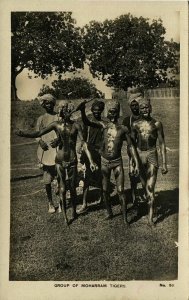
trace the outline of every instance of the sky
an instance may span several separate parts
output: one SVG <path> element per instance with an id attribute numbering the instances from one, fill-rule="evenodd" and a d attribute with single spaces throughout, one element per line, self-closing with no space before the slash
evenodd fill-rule
<path id="1" fill-rule="evenodd" d="M 106 19 L 113 19 L 123 14 L 131 13 L 133 15 L 137 17 L 142 16 L 151 20 L 161 18 L 163 22 L 163 25 L 166 29 L 165 39 L 168 40 L 172 39 L 177 42 L 179 42 L 180 36 L 180 26 L 179 13 L 175 5 L 173 5 L 173 2 L 166 3 L 158 2 L 157 3 L 153 2 L 133 2 L 131 3 L 123 1 L 118 2 L 106 1 L 101 2 L 93 1 L 88 2 L 84 1 L 79 3 L 79 5 L 75 5 L 71 3 L 64 6 L 65 10 L 73 11 L 73 18 L 75 18 L 78 26 L 83 26 L 88 23 L 92 20 L 100 21 L 104 21 Z M 17 77 L 16 83 L 18 96 L 20 100 L 29 100 L 33 99 L 37 96 L 39 91 L 43 84 L 51 85 L 52 81 L 56 79 L 56 76 L 49 77 L 46 81 L 40 78 L 36 78 L 28 79 L 28 70 L 24 69 Z M 75 76 L 82 76 L 86 77 L 91 80 L 96 86 L 100 90 L 104 93 L 106 98 L 111 98 L 112 90 L 111 88 L 106 86 L 106 83 L 101 80 L 95 79 L 92 76 L 89 71 L 88 66 L 85 66 L 84 70 L 80 70 L 80 72 Z M 71 76 L 73 76 L 67 73 L 65 75 L 66 78 Z M 29 75 L 34 75 L 31 71 Z"/>

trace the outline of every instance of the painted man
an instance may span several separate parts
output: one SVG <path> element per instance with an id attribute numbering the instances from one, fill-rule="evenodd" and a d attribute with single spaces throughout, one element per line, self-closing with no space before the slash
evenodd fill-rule
<path id="1" fill-rule="evenodd" d="M 131 111 L 131 115 L 125 117 L 122 124 L 128 128 L 129 134 L 131 134 L 131 129 L 134 121 L 138 120 L 140 118 L 139 109 L 139 105 L 138 101 L 141 97 L 142 96 L 141 93 L 134 93 L 129 96 L 128 103 L 129 106 Z M 134 174 L 134 166 L 131 159 L 131 155 L 128 147 L 127 151 L 129 158 L 129 174 L 131 189 L 132 199 L 134 206 L 137 202 L 137 185 L 140 181 L 140 178 Z"/>
<path id="2" fill-rule="evenodd" d="M 122 158 L 121 153 L 123 142 L 126 138 L 129 148 L 130 146 L 130 152 L 135 163 L 135 172 L 138 173 L 138 163 L 135 150 L 132 144 L 129 136 L 127 127 L 119 124 L 118 122 L 120 111 L 120 103 L 114 100 L 112 100 L 106 103 L 107 109 L 107 121 L 98 120 L 92 121 L 88 119 L 85 113 L 85 102 L 80 104 L 77 109 L 81 111 L 83 121 L 85 125 L 97 128 L 103 128 L 103 135 L 101 151 L 101 165 L 102 177 L 103 195 L 103 199 L 105 203 L 107 211 L 107 215 L 106 219 L 111 219 L 113 216 L 111 205 L 109 199 L 109 194 L 110 180 L 111 172 L 113 171 L 116 180 L 117 190 L 119 197 L 121 203 L 124 223 L 128 225 L 127 217 L 126 200 L 124 190 L 124 174 Z"/>
<path id="3" fill-rule="evenodd" d="M 85 153 L 86 152 L 82 152 L 81 159 L 81 163 L 85 164 L 85 168 L 86 168 L 84 181 L 83 196 L 83 203 L 81 207 L 78 211 L 78 213 L 82 213 L 86 211 L 87 209 L 87 196 L 89 189 L 90 185 L 96 187 L 100 189 L 100 193 L 102 193 L 102 185 L 101 162 L 101 157 L 99 152 L 102 142 L 102 138 L 103 132 L 102 128 L 96 128 L 88 126 L 84 126 L 84 135 L 85 141 L 86 141 L 93 160 L 97 166 L 99 168 L 94 172 L 92 172 L 90 168 L 90 163 Z M 94 121 L 101 121 L 101 115 L 104 109 L 104 102 L 100 100 L 95 100 L 92 105 L 91 108 L 92 116 L 91 120 Z M 102 194 L 100 197 L 100 202 L 102 199 Z"/>
<path id="4" fill-rule="evenodd" d="M 38 159 L 41 166 L 43 170 L 43 181 L 45 185 L 45 188 L 48 200 L 48 211 L 49 213 L 53 213 L 55 212 L 55 208 L 53 203 L 52 194 L 52 186 L 51 184 L 55 177 L 56 173 L 55 165 L 56 147 L 52 148 L 52 147 L 50 143 L 51 141 L 57 138 L 55 131 L 52 131 L 47 133 L 40 138 L 37 139 L 37 140 L 39 144 L 37 152 Z M 54 110 L 54 108 L 56 101 L 54 97 L 50 94 L 46 94 L 38 98 L 41 105 L 46 111 L 46 113 L 39 117 L 37 121 L 36 130 L 36 131 L 40 131 L 41 129 L 45 128 L 50 124 L 53 122 L 58 120 L 58 118 L 57 114 Z"/>
<path id="5" fill-rule="evenodd" d="M 158 169 L 158 156 L 156 144 L 158 140 L 162 159 L 162 174 L 166 174 L 168 171 L 167 167 L 166 152 L 166 148 L 165 144 L 163 126 L 161 122 L 156 120 L 151 117 L 151 105 L 148 98 L 141 98 L 139 102 L 140 119 L 133 122 L 131 137 L 135 141 L 139 158 L 140 176 L 141 181 L 146 190 L 146 194 L 148 202 L 148 215 L 149 225 L 153 226 L 154 224 L 153 220 L 154 206 L 155 184 L 156 184 Z"/>
<path id="6" fill-rule="evenodd" d="M 60 188 L 59 189 L 60 201 L 61 209 L 62 207 L 65 222 L 68 226 L 68 219 L 66 213 L 66 191 L 67 187 L 66 182 L 70 183 L 69 184 L 68 188 L 70 191 L 72 211 L 72 219 L 75 219 L 77 217 L 76 208 L 76 190 L 77 168 L 77 161 L 76 146 L 77 136 L 79 136 L 81 141 L 83 144 L 83 148 L 90 162 L 91 170 L 95 170 L 95 165 L 92 160 L 90 153 L 88 150 L 86 142 L 84 142 L 81 126 L 76 122 L 71 120 L 70 118 L 74 108 L 72 104 L 65 101 L 64 104 L 59 107 L 59 114 L 60 120 L 54 122 L 50 124 L 45 128 L 35 132 L 28 132 L 19 130 L 16 135 L 27 137 L 40 137 L 49 132 L 55 131 L 57 135 L 59 143 L 58 148 L 55 159 L 57 174 L 58 179 Z M 50 145 L 54 146 L 53 141 Z"/>

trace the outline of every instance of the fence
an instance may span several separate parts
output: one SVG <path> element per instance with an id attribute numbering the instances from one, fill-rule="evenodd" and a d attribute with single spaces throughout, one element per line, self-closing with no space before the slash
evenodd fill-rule
<path id="1" fill-rule="evenodd" d="M 165 88 L 161 88 L 149 89 L 144 94 L 150 98 L 155 99 L 173 99 L 178 98 L 179 100 L 180 92 L 178 87 L 174 87 L 170 88 L 166 87 Z M 128 99 L 130 92 L 127 92 L 122 90 L 118 90 L 118 91 L 112 93 L 112 98 L 115 99 L 119 99 L 117 100 L 124 99 Z"/>
<path id="2" fill-rule="evenodd" d="M 157 89 L 149 89 L 146 93 L 146 94 L 148 97 L 153 99 L 153 98 L 158 100 L 159 99 L 172 99 L 179 98 L 180 94 L 179 88 L 159 88 Z"/>

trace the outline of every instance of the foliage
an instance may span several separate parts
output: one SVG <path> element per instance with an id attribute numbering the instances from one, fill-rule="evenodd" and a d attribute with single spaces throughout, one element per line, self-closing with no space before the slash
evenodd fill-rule
<path id="1" fill-rule="evenodd" d="M 71 12 L 13 12 L 11 15 L 11 31 L 12 35 L 11 39 L 12 55 L 12 85 L 15 89 L 15 77 L 25 68 L 34 72 L 38 76 L 44 78 L 53 73 L 58 74 L 61 78 L 61 74 L 67 71 L 74 71 L 78 68 L 83 68 L 83 63 L 85 59 L 85 56 L 82 48 L 80 30 L 76 25 Z"/>
<path id="2" fill-rule="evenodd" d="M 160 83 L 170 81 L 166 70 L 169 68 L 176 71 L 179 55 L 179 45 L 173 42 L 167 42 L 164 40 L 165 28 L 164 28 L 161 20 L 153 20 L 150 24 L 149 19 L 141 17 L 133 17 L 130 13 L 119 17 L 114 20 L 106 20 L 103 22 L 91 21 L 90 24 L 85 26 L 82 31 L 84 42 L 84 47 L 90 68 L 93 75 L 106 80 L 108 85 L 121 89 L 126 90 L 130 87 L 140 87 L 149 88 L 158 87 Z"/>
<path id="3" fill-rule="evenodd" d="M 11 129 L 14 130 L 15 128 L 30 129 L 34 129 L 36 124 L 37 118 L 45 112 L 46 111 L 42 108 L 37 100 L 32 100 L 34 101 L 18 101 L 12 102 L 11 109 Z"/>
<path id="4" fill-rule="evenodd" d="M 43 85 L 43 86 L 39 93 L 39 97 L 40 96 L 46 93 L 50 93 L 54 95 L 57 99 L 69 99 L 92 98 L 94 97 L 99 98 L 104 98 L 104 96 L 101 91 L 99 91 L 93 83 L 87 79 L 82 77 L 76 77 L 74 78 L 70 78 L 62 80 L 56 80 L 52 82 L 52 84 L 53 88 L 47 87 L 49 86 Z"/>

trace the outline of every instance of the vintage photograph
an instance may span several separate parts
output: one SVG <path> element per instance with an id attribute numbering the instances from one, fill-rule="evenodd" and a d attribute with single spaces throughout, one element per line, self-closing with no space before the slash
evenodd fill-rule
<path id="1" fill-rule="evenodd" d="M 9 84 L 10 94 L 10 234 L 8 276 L 10 282 L 83 282 L 92 288 L 93 282 L 102 287 L 108 282 L 166 282 L 173 287 L 179 278 L 180 207 L 182 199 L 179 189 L 180 168 L 181 90 L 182 83 L 181 58 L 181 17 L 179 9 L 162 2 L 124 3 L 86 1 L 67 9 L 62 4 L 62 9 L 49 7 L 41 9 L 15 9 L 10 11 L 10 80 Z"/>

